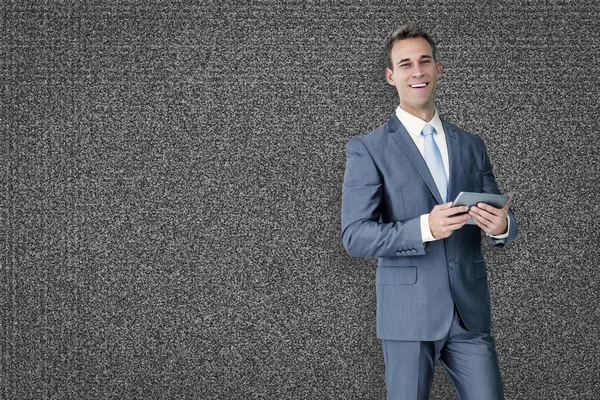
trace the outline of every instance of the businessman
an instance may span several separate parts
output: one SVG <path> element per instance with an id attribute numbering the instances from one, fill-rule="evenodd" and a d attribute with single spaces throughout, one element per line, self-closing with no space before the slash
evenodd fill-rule
<path id="1" fill-rule="evenodd" d="M 503 388 L 491 328 L 491 313 L 486 268 L 481 248 L 482 230 L 495 247 L 506 247 L 517 236 L 517 224 L 509 205 L 512 195 L 504 207 L 497 208 L 481 203 L 472 207 L 452 206 L 452 202 L 461 191 L 500 194 L 482 139 L 451 124 L 438 115 L 434 102 L 437 81 L 442 72 L 434 40 L 416 24 L 406 24 L 394 30 L 386 42 L 386 81 L 397 89 L 400 104 L 388 121 L 370 133 L 352 138 L 348 143 L 342 202 L 342 241 L 350 255 L 365 257 L 379 257 L 376 278 L 377 312 L 377 335 L 382 341 L 386 371 L 387 399 L 429 399 L 435 366 L 439 359 L 444 365 L 460 399 L 485 400 L 503 399 Z M 471 217 L 475 224 L 466 224 Z"/>

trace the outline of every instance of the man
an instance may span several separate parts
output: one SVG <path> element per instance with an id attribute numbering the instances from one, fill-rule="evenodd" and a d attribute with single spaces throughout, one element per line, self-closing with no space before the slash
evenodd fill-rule
<path id="1" fill-rule="evenodd" d="M 460 399 L 486 400 L 503 399 L 503 390 L 491 328 L 491 313 L 486 268 L 481 249 L 481 230 L 497 248 L 507 246 L 517 236 L 517 222 L 508 207 L 513 195 L 502 209 L 480 203 L 468 209 L 463 206 L 452 207 L 452 201 L 462 191 L 500 194 L 485 147 L 479 137 L 466 132 L 439 117 L 434 104 L 434 96 L 441 69 L 434 42 L 426 32 L 413 23 L 396 28 L 387 41 L 386 52 L 388 63 L 385 74 L 388 83 L 397 89 L 401 103 L 388 122 L 369 133 L 352 138 L 347 145 L 347 160 L 342 197 L 342 240 L 347 251 L 353 256 L 378 257 L 376 280 L 377 306 L 377 333 L 383 344 L 388 399 L 429 399 L 435 363 L 442 361 Z M 476 224 L 466 224 L 471 217 Z"/>

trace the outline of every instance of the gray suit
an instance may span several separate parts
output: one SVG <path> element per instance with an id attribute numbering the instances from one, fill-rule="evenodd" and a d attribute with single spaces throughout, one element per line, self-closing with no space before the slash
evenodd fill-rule
<path id="1" fill-rule="evenodd" d="M 344 246 L 352 256 L 379 257 L 376 276 L 377 304 L 377 334 L 380 339 L 400 341 L 434 341 L 442 339 L 449 332 L 456 308 L 467 330 L 474 333 L 489 332 L 491 328 L 491 313 L 486 268 L 481 249 L 482 230 L 474 225 L 465 225 L 446 239 L 423 243 L 420 225 L 420 216 L 431 212 L 434 206 L 443 203 L 424 159 L 406 130 L 394 114 L 388 122 L 367 134 L 352 138 L 347 145 L 347 159 L 342 198 L 342 238 Z M 449 165 L 448 198 L 451 202 L 460 191 L 499 193 L 483 141 L 478 137 L 442 120 L 447 142 Z M 513 214 L 509 210 L 510 226 L 508 238 L 498 241 L 490 238 L 498 248 L 507 245 L 517 236 L 517 224 Z"/>

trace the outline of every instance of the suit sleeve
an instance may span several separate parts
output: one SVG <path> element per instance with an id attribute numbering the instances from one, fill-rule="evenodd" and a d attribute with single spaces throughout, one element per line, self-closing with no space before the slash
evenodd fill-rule
<path id="1" fill-rule="evenodd" d="M 490 159 L 489 158 L 483 141 L 481 141 L 483 160 L 483 192 L 486 193 L 501 194 L 500 190 L 498 189 Z M 509 207 L 508 215 L 509 221 L 509 226 L 508 237 L 501 239 L 497 239 L 487 236 L 492 245 L 499 248 L 509 245 L 516 237 L 518 233 L 518 225 L 514 214 Z"/>
<path id="2" fill-rule="evenodd" d="M 380 257 L 413 256 L 425 254 L 425 245 L 421 240 L 420 217 L 408 219 L 404 221 L 384 222 L 380 220 L 382 201 L 382 192 L 383 182 L 379 171 L 367 148 L 359 138 L 354 138 L 349 141 L 346 150 L 346 167 L 342 195 L 342 243 L 350 255 L 366 257 Z"/>

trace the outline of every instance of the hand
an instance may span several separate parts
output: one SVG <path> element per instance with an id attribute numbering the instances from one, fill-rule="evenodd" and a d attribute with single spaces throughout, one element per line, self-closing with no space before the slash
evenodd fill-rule
<path id="1" fill-rule="evenodd" d="M 508 194 L 509 198 L 506 203 L 502 208 L 496 208 L 484 203 L 479 203 L 475 206 L 472 206 L 469 211 L 469 214 L 478 226 L 489 235 L 494 236 L 505 234 L 508 228 L 508 223 L 507 218 L 509 206 L 514 196 L 512 192 Z"/>
<path id="2" fill-rule="evenodd" d="M 461 228 L 469 219 L 469 215 L 467 214 L 468 208 L 465 206 L 452 207 L 452 203 L 447 203 L 435 206 L 429 215 L 428 220 L 431 233 L 435 239 L 443 239 L 449 237 L 452 233 L 454 231 Z"/>

